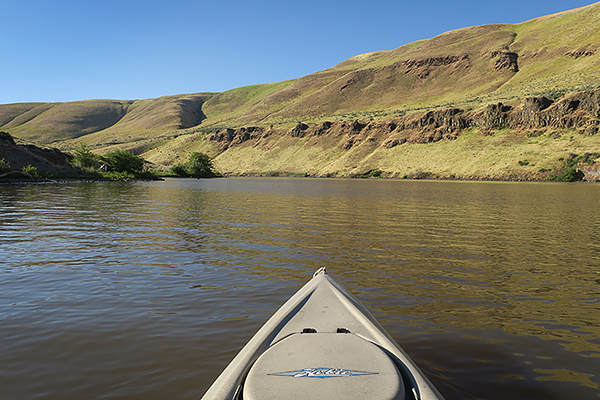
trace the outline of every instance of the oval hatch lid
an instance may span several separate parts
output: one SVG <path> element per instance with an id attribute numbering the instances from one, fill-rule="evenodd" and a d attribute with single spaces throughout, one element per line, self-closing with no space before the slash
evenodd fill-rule
<path id="1" fill-rule="evenodd" d="M 243 396 L 244 400 L 299 399 L 328 399 L 333 400 L 340 399 L 401 400 L 405 398 L 405 388 L 400 374 L 396 366 L 386 353 L 377 346 L 351 333 L 305 333 L 291 335 L 270 347 L 257 360 L 250 369 L 244 385 Z"/>

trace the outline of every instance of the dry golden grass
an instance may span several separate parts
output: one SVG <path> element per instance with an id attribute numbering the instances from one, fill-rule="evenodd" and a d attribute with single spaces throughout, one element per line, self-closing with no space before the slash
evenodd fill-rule
<path id="1" fill-rule="evenodd" d="M 206 117 L 202 111 L 202 104 L 213 94 L 193 94 L 161 97 L 157 99 L 130 101 L 104 100 L 94 100 L 60 103 L 36 103 L 0 105 L 0 118 L 1 128 L 22 139 L 44 144 L 63 142 L 80 138 L 84 142 L 94 144 L 100 143 L 104 144 L 128 142 L 132 138 L 137 139 L 151 135 L 158 131 L 186 128 L 200 124 Z"/>
<path id="2" fill-rule="evenodd" d="M 294 139 L 290 137 L 272 136 L 260 146 L 244 145 L 231 148 L 215 158 L 215 165 L 221 173 L 236 175 L 260 175 L 277 171 L 281 174 L 348 177 L 367 174 L 378 169 L 384 177 L 400 177 L 415 175 L 443 178 L 498 179 L 546 179 L 564 164 L 558 159 L 572 153 L 580 154 L 600 152 L 600 141 L 594 137 L 587 137 L 565 130 L 558 135 L 544 135 L 534 138 L 529 138 L 520 133 L 504 130 L 496 132 L 493 136 L 482 136 L 476 128 L 464 132 L 457 140 L 423 144 L 404 144 L 390 149 L 366 141 L 348 151 L 343 150 L 340 144 L 343 139 L 327 137 Z"/>

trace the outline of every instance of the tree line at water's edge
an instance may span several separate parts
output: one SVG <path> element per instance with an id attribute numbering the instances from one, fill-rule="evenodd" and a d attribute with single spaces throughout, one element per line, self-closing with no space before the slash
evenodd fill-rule
<path id="1" fill-rule="evenodd" d="M 167 173 L 153 169 L 145 159 L 127 150 L 114 150 L 101 155 L 95 153 L 84 143 L 71 154 L 61 154 L 67 157 L 69 166 L 68 172 L 54 173 L 40 169 L 31 162 L 16 169 L 4 158 L 0 156 L 0 178 L 9 179 L 49 179 L 72 178 L 122 180 L 131 179 L 142 179 L 151 180 L 167 177 L 211 178 L 221 176 L 215 169 L 211 158 L 207 155 L 199 152 L 192 153 L 189 159 L 186 163 L 174 165 Z M 15 151 L 18 147 L 10 133 L 6 132 L 0 132 L 0 145 L 7 151 Z M 5 151 L 0 151 L 1 156 Z"/>

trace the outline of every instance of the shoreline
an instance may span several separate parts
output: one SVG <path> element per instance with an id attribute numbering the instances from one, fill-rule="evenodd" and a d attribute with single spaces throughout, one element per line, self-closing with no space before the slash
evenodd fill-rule
<path id="1" fill-rule="evenodd" d="M 385 180 L 408 181 L 444 181 L 467 182 L 512 182 L 535 183 L 589 183 L 591 184 L 600 183 L 599 181 L 584 180 L 578 181 L 570 181 L 530 179 L 489 178 L 480 177 L 476 178 L 459 177 L 451 178 L 439 177 L 417 178 L 389 177 L 341 177 L 307 176 L 275 175 L 256 175 L 227 175 L 220 178 L 268 178 L 279 179 L 325 179 L 340 180 L 344 179 L 349 180 Z M 54 178 L 44 179 L 36 178 L 23 180 L 19 179 L 0 179 L 0 185 L 12 185 L 57 183 L 61 183 L 84 182 L 88 183 L 111 182 L 126 182 L 149 181 L 163 181 L 167 178 L 178 179 L 216 179 L 214 178 L 184 178 L 169 176 L 151 180 L 145 179 L 125 178 L 121 179 L 97 178 Z"/>
<path id="2" fill-rule="evenodd" d="M 59 177 L 55 178 L 33 178 L 24 180 L 20 179 L 4 179 L 0 178 L 0 185 L 17 184 L 25 184 L 58 183 L 81 182 L 87 182 L 91 183 L 100 182 L 123 182 L 146 181 L 164 181 L 164 178 L 160 177 L 156 179 L 123 178 L 118 179 L 102 178 L 62 178 Z"/>
<path id="3" fill-rule="evenodd" d="M 202 179 L 227 178 L 301 178 L 324 179 L 356 179 L 360 180 L 371 179 L 416 181 L 420 180 L 433 181 L 462 181 L 485 182 L 577 182 L 600 183 L 600 174 L 586 174 L 584 170 L 577 168 L 571 168 L 573 175 L 566 179 L 560 175 L 551 175 L 542 179 L 531 176 L 520 176 L 516 177 L 504 176 L 457 176 L 453 174 L 442 176 L 427 172 L 402 175 L 383 171 L 376 169 L 361 174 L 335 175 L 331 174 L 323 175 L 318 175 L 303 173 L 271 171 L 263 173 L 245 173 L 239 174 L 231 173 Z M 0 175 L 0 185 L 12 184 L 82 182 L 120 182 L 143 181 L 163 181 L 167 178 L 181 179 L 185 177 L 168 174 L 160 175 L 160 172 L 154 173 L 147 177 L 124 176 L 119 178 L 115 178 L 96 176 L 51 175 L 44 177 L 37 177 L 21 171 L 11 171 Z M 187 179 L 199 179 L 201 178 L 191 178 Z"/>

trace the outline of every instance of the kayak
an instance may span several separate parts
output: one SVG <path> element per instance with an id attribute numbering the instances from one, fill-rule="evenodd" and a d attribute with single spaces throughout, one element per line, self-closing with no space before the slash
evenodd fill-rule
<path id="1" fill-rule="evenodd" d="M 325 268 L 315 271 L 314 277 L 297 292 L 269 319 L 240 351 L 203 396 L 201 400 L 253 400 L 336 399 L 443 400 L 442 396 L 429 380 L 364 306 L 353 295 L 330 276 Z"/>

